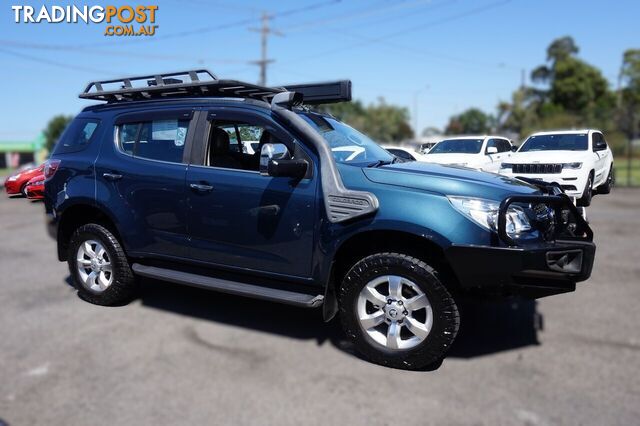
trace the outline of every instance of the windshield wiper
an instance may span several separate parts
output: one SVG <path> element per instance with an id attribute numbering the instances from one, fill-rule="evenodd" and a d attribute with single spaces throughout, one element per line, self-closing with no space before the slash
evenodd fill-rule
<path id="1" fill-rule="evenodd" d="M 390 161 L 382 160 L 378 160 L 366 166 L 369 168 L 375 168 L 380 167 L 386 165 L 392 164 L 395 162 L 396 158 L 394 158 L 394 159 Z"/>

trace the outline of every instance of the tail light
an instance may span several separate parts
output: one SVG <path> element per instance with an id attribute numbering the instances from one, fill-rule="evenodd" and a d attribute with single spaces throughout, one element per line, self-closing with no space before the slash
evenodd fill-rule
<path id="1" fill-rule="evenodd" d="M 58 169 L 61 162 L 61 160 L 57 159 L 48 159 L 44 164 L 44 174 L 45 180 L 49 180 L 50 178 L 54 176 L 54 175 Z"/>

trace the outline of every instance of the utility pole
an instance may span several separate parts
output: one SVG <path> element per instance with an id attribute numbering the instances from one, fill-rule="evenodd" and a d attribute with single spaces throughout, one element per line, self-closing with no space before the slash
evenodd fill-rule
<path id="1" fill-rule="evenodd" d="M 521 71 L 521 89 L 523 92 L 526 85 L 526 71 L 527 70 L 523 69 Z"/>
<path id="2" fill-rule="evenodd" d="M 259 66 L 260 66 L 260 74 L 259 85 L 264 86 L 266 85 L 267 77 L 267 65 L 276 61 L 272 59 L 268 59 L 267 51 L 268 43 L 268 38 L 271 34 L 280 36 L 284 36 L 280 31 L 273 29 L 269 26 L 269 21 L 274 17 L 266 12 L 263 12 L 261 18 L 262 24 L 260 28 L 250 28 L 249 31 L 259 32 L 261 35 L 261 58 L 262 59 L 250 62 Z"/>
<path id="3" fill-rule="evenodd" d="M 418 130 L 418 117 L 419 95 L 431 87 L 427 85 L 420 89 L 413 91 L 413 111 L 414 131 L 416 141 L 420 137 L 420 133 Z"/>

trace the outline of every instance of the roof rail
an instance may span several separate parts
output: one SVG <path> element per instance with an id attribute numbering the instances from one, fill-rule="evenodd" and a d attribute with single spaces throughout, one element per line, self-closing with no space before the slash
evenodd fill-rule
<path id="1" fill-rule="evenodd" d="M 132 77 L 90 82 L 79 96 L 79 98 L 106 101 L 110 103 L 161 98 L 186 97 L 234 97 L 256 99 L 268 102 L 278 93 L 291 91 L 302 94 L 305 105 L 347 101 L 351 101 L 351 82 L 347 80 L 332 82 L 290 85 L 286 87 L 266 87 L 238 81 L 218 79 L 215 75 L 207 70 L 201 69 L 169 73 Z"/>

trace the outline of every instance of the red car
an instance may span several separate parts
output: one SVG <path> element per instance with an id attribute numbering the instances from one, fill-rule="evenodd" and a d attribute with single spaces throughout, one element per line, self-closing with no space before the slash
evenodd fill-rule
<path id="1" fill-rule="evenodd" d="M 44 165 L 37 166 L 39 167 L 19 171 L 10 176 L 5 180 L 4 184 L 7 194 L 11 195 L 22 194 L 25 196 L 27 195 L 26 190 L 26 186 L 29 181 L 34 177 L 42 174 L 44 169 Z"/>
<path id="2" fill-rule="evenodd" d="M 44 198 L 44 190 L 45 178 L 44 174 L 39 174 L 28 181 L 25 188 L 26 196 L 29 199 L 33 199 L 38 200 Z"/>

